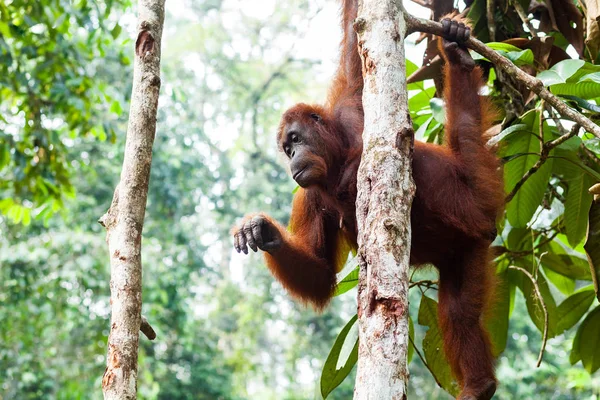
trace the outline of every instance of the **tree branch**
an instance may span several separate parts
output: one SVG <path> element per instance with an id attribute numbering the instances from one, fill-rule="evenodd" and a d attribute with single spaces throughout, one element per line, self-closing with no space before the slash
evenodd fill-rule
<path id="1" fill-rule="evenodd" d="M 537 31 L 533 26 L 524 9 L 520 2 L 517 0 L 512 0 L 511 2 L 522 21 L 534 37 L 537 36 Z"/>
<path id="2" fill-rule="evenodd" d="M 509 75 L 525 84 L 528 89 L 535 93 L 558 111 L 560 115 L 579 124 L 587 131 L 600 138 L 600 127 L 594 123 L 588 118 L 574 110 L 544 87 L 543 83 L 538 79 L 528 74 L 519 68 L 509 60 L 490 48 L 480 41 L 472 37 L 466 42 L 466 46 L 472 49 L 489 60 L 498 68 L 502 70 Z M 417 31 L 431 33 L 439 36 L 443 36 L 443 29 L 440 23 L 428 20 L 421 19 L 406 13 L 405 16 L 408 27 L 410 33 Z"/>
<path id="3" fill-rule="evenodd" d="M 490 37 L 490 41 L 495 41 L 496 27 L 494 15 L 495 5 L 495 0 L 487 0 L 486 7 L 486 15 L 488 24 L 488 28 Z"/>
<path id="4" fill-rule="evenodd" d="M 149 323 L 146 317 L 142 315 L 141 319 L 141 323 L 140 330 L 149 340 L 155 340 L 157 336 L 155 331 L 151 325 Z"/>
<path id="5" fill-rule="evenodd" d="M 541 151 L 539 160 L 529 169 L 517 184 L 513 188 L 510 193 L 506 196 L 505 201 L 507 203 L 511 201 L 518 191 L 523 185 L 536 171 L 540 169 L 542 165 L 546 162 L 552 149 L 558 146 L 577 134 L 580 128 L 579 124 L 574 124 L 570 132 L 550 142 L 543 143 L 541 147 Z"/>
<path id="6" fill-rule="evenodd" d="M 98 221 L 106 227 L 111 269 L 110 289 L 111 293 L 111 319 L 106 368 L 102 380 L 102 388 L 105 400 L 132 400 L 137 398 L 138 354 L 140 329 L 147 330 L 142 321 L 142 276 L 141 243 L 152 157 L 152 150 L 156 129 L 156 119 L 160 86 L 160 62 L 165 0 L 138 0 L 138 12 L 137 39 L 135 43 L 135 58 L 132 93 L 123 165 L 120 180 L 108 212 Z"/>

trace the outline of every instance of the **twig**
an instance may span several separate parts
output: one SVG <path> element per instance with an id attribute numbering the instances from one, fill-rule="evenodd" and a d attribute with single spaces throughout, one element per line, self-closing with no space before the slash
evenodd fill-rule
<path id="1" fill-rule="evenodd" d="M 552 106 L 565 118 L 576 122 L 593 135 L 600 138 L 600 127 L 594 123 L 588 118 L 571 108 L 548 90 L 544 86 L 540 80 L 532 76 L 520 69 L 508 59 L 493 50 L 477 39 L 470 37 L 464 45 L 472 49 L 489 60 L 498 68 L 502 70 L 510 76 L 522 82 L 527 88 L 535 93 L 541 98 L 545 100 Z M 415 17 L 405 12 L 406 21 L 409 33 L 417 31 L 430 33 L 440 36 L 444 35 L 442 26 L 440 23 Z"/>
<path id="2" fill-rule="evenodd" d="M 512 265 L 507 268 L 522 272 L 524 274 L 530 279 L 534 288 L 535 293 L 539 300 L 544 314 L 544 326 L 542 347 L 541 347 L 537 362 L 536 367 L 540 367 L 543 357 L 548 337 L 548 311 L 543 298 L 537 282 L 531 273 L 525 269 L 517 266 Z"/>
<path id="3" fill-rule="evenodd" d="M 486 15 L 488 24 L 488 28 L 490 39 L 491 42 L 495 41 L 496 26 L 494 17 L 495 1 L 493 0 L 487 0 L 486 9 Z"/>
<path id="4" fill-rule="evenodd" d="M 497 246 L 493 248 L 501 253 L 508 253 L 511 257 L 517 258 L 529 255 L 534 253 L 538 249 L 554 240 L 554 239 L 560 232 L 556 226 L 556 230 L 552 232 L 552 234 L 532 248 L 531 250 L 513 251 L 509 250 L 506 246 Z M 538 235 L 534 240 L 540 237 Z"/>
<path id="5" fill-rule="evenodd" d="M 538 35 L 537 31 L 533 26 L 524 9 L 518 0 L 512 0 L 511 2 L 515 9 L 515 10 L 532 35 L 534 37 Z"/>
<path id="6" fill-rule="evenodd" d="M 581 147 L 590 160 L 600 166 L 600 159 L 597 154 L 592 151 L 589 149 L 583 144 L 582 143 Z"/>
<path id="7" fill-rule="evenodd" d="M 442 385 L 433 371 L 425 360 L 423 356 L 418 349 L 413 340 L 409 334 L 409 340 L 415 351 L 415 352 L 421 360 L 424 365 L 429 371 L 430 373 L 434 378 L 439 387 L 443 387 Z"/>
<path id="8" fill-rule="evenodd" d="M 141 319 L 141 323 L 140 330 L 149 340 L 153 340 L 156 339 L 156 333 L 152 326 L 149 323 L 146 317 L 142 315 Z"/>
<path id="9" fill-rule="evenodd" d="M 514 197 L 518 191 L 529 178 L 538 170 L 539 170 L 549 157 L 551 150 L 563 143 L 567 140 L 574 136 L 579 132 L 580 126 L 576 123 L 572 128 L 569 133 L 565 134 L 554 140 L 543 144 L 539 159 L 524 175 L 519 182 L 517 182 L 509 194 L 506 196 L 505 201 L 507 203 L 511 201 Z"/>
<path id="10" fill-rule="evenodd" d="M 416 286 L 424 286 L 428 289 L 432 288 L 436 290 L 435 286 L 439 285 L 439 281 L 429 280 L 422 280 L 418 281 L 412 282 L 409 284 L 409 288 L 412 288 Z"/>

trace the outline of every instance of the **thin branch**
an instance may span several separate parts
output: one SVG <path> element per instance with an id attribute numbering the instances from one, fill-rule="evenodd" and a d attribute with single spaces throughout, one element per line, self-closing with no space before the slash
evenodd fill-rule
<path id="1" fill-rule="evenodd" d="M 141 319 L 141 323 L 140 330 L 149 340 L 155 340 L 157 336 L 155 331 L 151 325 L 149 323 L 146 317 L 142 315 Z"/>
<path id="2" fill-rule="evenodd" d="M 505 201 L 507 203 L 511 201 L 514 197 L 518 191 L 523 185 L 536 171 L 540 169 L 542 165 L 546 162 L 549 157 L 551 150 L 563 143 L 567 140 L 574 136 L 579 132 L 580 127 L 578 124 L 574 124 L 570 132 L 552 141 L 543 144 L 539 159 L 524 175 L 519 182 L 517 182 L 509 194 L 506 196 Z"/>
<path id="3" fill-rule="evenodd" d="M 488 28 L 490 39 L 491 42 L 495 41 L 496 25 L 494 16 L 495 4 L 495 0 L 487 0 L 486 9 L 486 15 L 488 24 Z"/>
<path id="4" fill-rule="evenodd" d="M 521 19 L 532 35 L 533 37 L 538 36 L 537 30 L 534 28 L 523 7 L 519 1 L 517 0 L 512 0 L 511 2 L 515 9 L 515 10 Z"/>
<path id="5" fill-rule="evenodd" d="M 527 88 L 535 93 L 553 107 L 565 118 L 576 122 L 593 135 L 600 138 L 600 127 L 594 123 L 588 118 L 574 110 L 544 87 L 543 83 L 538 79 L 532 76 L 520 69 L 508 59 L 493 50 L 477 39 L 471 37 L 466 41 L 466 46 L 472 49 L 489 60 L 498 68 L 502 70 L 510 76 L 522 82 Z M 417 31 L 430 33 L 440 36 L 444 35 L 442 26 L 440 23 L 415 17 L 407 13 L 405 15 L 409 33 Z"/>
<path id="6" fill-rule="evenodd" d="M 517 266 L 512 265 L 507 268 L 522 272 L 524 274 L 530 279 L 534 288 L 535 293 L 539 300 L 543 310 L 544 316 L 544 323 L 543 340 L 537 362 L 536 367 L 540 367 L 543 357 L 548 337 L 548 311 L 537 282 L 533 275 L 525 269 Z"/>
<path id="7" fill-rule="evenodd" d="M 589 149 L 583 144 L 582 143 L 581 147 L 586 155 L 588 156 L 590 160 L 599 166 L 600 166 L 600 159 L 597 154 L 592 151 Z"/>
<path id="8" fill-rule="evenodd" d="M 501 253 L 508 253 L 511 257 L 518 258 L 532 254 L 534 254 L 536 250 L 549 243 L 554 240 L 554 239 L 560 232 L 556 226 L 556 230 L 552 232 L 552 234 L 542 241 L 536 245 L 530 250 L 514 251 L 509 250 L 506 246 L 497 246 L 493 248 Z M 539 236 L 534 239 L 535 241 Z"/>
<path id="9" fill-rule="evenodd" d="M 424 365 L 429 371 L 431 375 L 434 379 L 439 387 L 443 387 L 441 383 L 439 381 L 437 377 L 424 358 L 415 344 L 413 340 L 409 334 L 409 340 L 414 349 L 415 352 L 421 360 Z"/>
<path id="10" fill-rule="evenodd" d="M 435 280 L 421 280 L 419 281 L 412 282 L 409 284 L 409 288 L 413 288 L 413 287 L 417 286 L 421 287 L 422 286 L 426 287 L 427 289 L 434 288 L 432 289 L 437 289 L 437 287 L 436 287 L 439 283 L 439 281 Z"/>

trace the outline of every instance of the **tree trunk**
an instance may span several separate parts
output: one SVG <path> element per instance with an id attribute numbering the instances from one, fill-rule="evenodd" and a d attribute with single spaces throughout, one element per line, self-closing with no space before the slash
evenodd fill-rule
<path id="1" fill-rule="evenodd" d="M 360 270 L 358 291 L 359 347 L 358 369 L 354 395 L 354 399 L 405 399 L 407 395 L 408 305 L 409 260 L 411 239 L 410 212 L 415 189 L 411 173 L 413 142 L 413 130 L 408 111 L 405 66 L 404 41 L 406 30 L 404 11 L 396 0 L 361 0 L 359 4 L 359 17 L 354 24 L 358 35 L 365 82 L 363 94 L 364 115 L 363 152 L 358 174 L 357 216 L 359 231 L 358 237 Z"/>
<path id="2" fill-rule="evenodd" d="M 111 267 L 111 329 L 108 341 L 107 365 L 102 382 L 104 399 L 135 399 L 137 390 L 137 369 L 139 334 L 141 324 L 142 292 L 141 241 L 152 156 L 152 149 L 156 128 L 156 118 L 160 84 L 160 60 L 165 0 L 138 0 L 138 34 L 135 46 L 134 78 L 124 160 L 120 181 L 108 212 L 100 219 L 100 223 L 106 227 Z"/>

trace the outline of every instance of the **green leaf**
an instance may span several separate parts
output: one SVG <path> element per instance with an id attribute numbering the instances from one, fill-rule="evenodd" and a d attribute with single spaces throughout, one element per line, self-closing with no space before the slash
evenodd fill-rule
<path id="1" fill-rule="evenodd" d="M 524 50 L 507 52 L 506 53 L 499 51 L 500 54 L 502 54 L 512 61 L 515 65 L 519 66 L 528 65 L 532 65 L 534 61 L 534 57 L 533 52 L 529 49 Z"/>
<path id="2" fill-rule="evenodd" d="M 511 44 L 506 43 L 502 42 L 490 42 L 485 44 L 492 49 L 497 51 L 512 52 L 517 52 L 521 51 L 521 49 Z"/>
<path id="3" fill-rule="evenodd" d="M 485 316 L 485 325 L 489 333 L 492 346 L 492 352 L 494 357 L 498 357 L 506 347 L 508 337 L 509 319 L 511 300 L 511 295 L 514 299 L 515 292 L 509 287 L 511 286 L 507 278 L 507 273 L 501 275 L 497 275 L 498 283 L 492 301 L 491 305 Z"/>
<path id="4" fill-rule="evenodd" d="M 122 110 L 120 102 L 116 100 L 114 100 L 111 104 L 110 111 L 118 116 L 121 116 L 122 112 Z"/>
<path id="5" fill-rule="evenodd" d="M 543 335 L 545 320 L 544 309 L 540 300 L 536 293 L 534 286 L 530 278 L 521 271 L 512 269 L 508 271 L 510 281 L 518 286 L 525 299 L 528 312 L 532 321 Z M 548 313 L 548 338 L 552 338 L 556 336 L 557 316 L 557 307 L 546 280 L 542 274 L 538 274 L 536 281 Z M 531 273 L 530 258 L 525 258 L 516 261 L 515 264 L 523 268 Z"/>
<path id="6" fill-rule="evenodd" d="M 512 133 L 523 132 L 523 134 L 528 133 L 529 128 L 527 124 L 518 123 L 508 127 L 488 141 L 487 146 L 492 147 L 496 145 L 501 141 L 509 137 Z"/>
<path id="7" fill-rule="evenodd" d="M 598 346 L 598 338 L 600 338 L 600 307 L 597 307 L 588 314 L 579 327 L 574 342 L 573 349 L 576 353 L 574 356 L 573 351 L 570 359 L 572 363 L 577 357 L 582 361 L 584 368 L 591 374 L 598 370 L 600 367 L 600 346 Z"/>
<path id="8" fill-rule="evenodd" d="M 353 329 L 354 334 L 350 334 L 351 329 L 357 320 L 357 314 L 351 318 L 338 335 L 323 367 L 320 383 L 321 389 L 321 393 L 324 399 L 347 377 L 356 363 L 358 358 L 358 335 L 357 328 Z"/>
<path id="9" fill-rule="evenodd" d="M 509 250 L 514 251 L 519 251 L 532 250 L 533 246 L 532 239 L 532 230 L 525 228 L 519 228 L 511 227 L 506 240 L 506 245 Z"/>
<path id="10" fill-rule="evenodd" d="M 537 209 L 541 202 L 549 182 L 552 170 L 552 159 L 548 159 L 520 188 L 507 206 L 507 217 L 511 225 L 518 228 L 525 227 Z M 532 134 L 512 135 L 507 148 L 507 155 L 521 154 L 526 153 L 526 155 L 512 159 L 505 164 L 504 172 L 505 188 L 506 193 L 510 193 L 516 185 L 522 178 L 539 159 L 540 141 L 538 137 Z M 537 133 L 538 129 L 539 113 L 531 113 L 522 121 L 530 127 L 532 132 Z"/>
<path id="11" fill-rule="evenodd" d="M 562 293 L 566 295 L 571 295 L 574 291 L 576 287 L 576 281 L 573 279 L 558 273 L 553 270 L 549 268 L 544 267 L 543 270 L 545 275 L 552 284 Z"/>
<path id="12" fill-rule="evenodd" d="M 541 247 L 541 251 L 546 253 L 541 259 L 541 264 L 546 268 L 552 269 L 555 272 L 570 278 L 578 280 L 589 280 L 591 279 L 589 267 L 585 258 L 580 254 L 567 248 L 557 240 L 553 240 L 553 241 Z"/>
<path id="13" fill-rule="evenodd" d="M 565 83 L 567 81 L 561 77 L 557 72 L 550 70 L 546 70 L 539 73 L 538 73 L 536 77 L 540 80 L 541 80 L 544 86 L 549 86 L 557 84 Z"/>
<path id="14" fill-rule="evenodd" d="M 359 270 L 359 266 L 357 266 L 346 275 L 345 275 L 343 279 L 337 283 L 335 291 L 333 296 L 338 296 L 352 289 L 357 286 L 358 282 Z M 341 271 L 344 272 L 345 268 Z M 356 261 L 355 257 L 353 260 Z"/>
<path id="15" fill-rule="evenodd" d="M 579 290 L 567 298 L 558 306 L 557 311 L 558 316 L 557 333 L 559 334 L 573 327 L 586 313 L 594 300 L 594 289 L 592 285 L 590 285 Z"/>
<path id="16" fill-rule="evenodd" d="M 443 346 L 443 339 L 438 325 L 437 308 L 437 302 L 426 296 L 422 296 L 418 317 L 418 324 L 429 327 L 423 340 L 423 350 L 427 364 L 432 372 L 437 383 L 445 390 L 454 396 L 458 394 L 459 388 L 457 383 L 453 378 L 449 365 L 445 357 Z"/>
<path id="17" fill-rule="evenodd" d="M 587 81 L 581 82 L 570 82 L 558 84 L 550 86 L 550 89 L 553 94 L 563 96 L 574 96 L 579 98 L 588 99 L 592 99 L 596 98 L 600 96 L 600 84 L 595 82 Z"/>
<path id="18" fill-rule="evenodd" d="M 593 198 L 588 189 L 592 186 L 593 182 L 589 176 L 574 166 L 570 166 L 570 173 L 565 174 L 568 183 L 568 187 L 565 199 L 565 205 L 564 218 L 566 233 L 569 243 L 572 247 L 576 247 L 584 238 L 587 231 L 588 224 L 589 212 Z"/>
<path id="19" fill-rule="evenodd" d="M 585 61 L 577 59 L 567 59 L 562 61 L 561 61 L 551 67 L 549 71 L 554 72 L 561 77 L 564 83 L 570 78 L 585 65 Z"/>
<path id="20" fill-rule="evenodd" d="M 442 124 L 445 124 L 445 112 L 444 101 L 438 98 L 434 98 L 430 100 L 430 107 L 432 111 L 432 114 L 436 121 L 437 121 Z"/>
<path id="21" fill-rule="evenodd" d="M 116 39 L 118 37 L 122 30 L 122 27 L 117 23 L 111 31 L 112 32 L 110 32 L 113 38 L 114 39 Z"/>
<path id="22" fill-rule="evenodd" d="M 425 138 L 425 134 L 429 125 L 433 119 L 433 116 L 431 116 L 422 124 L 419 127 L 415 133 L 415 139 L 419 140 L 423 140 Z"/>
<path id="23" fill-rule="evenodd" d="M 588 259 L 591 276 L 595 290 L 597 299 L 600 301 L 600 289 L 599 285 L 600 279 L 600 202 L 594 202 L 590 208 L 589 217 L 589 222 L 586 242 L 584 246 Z"/>

